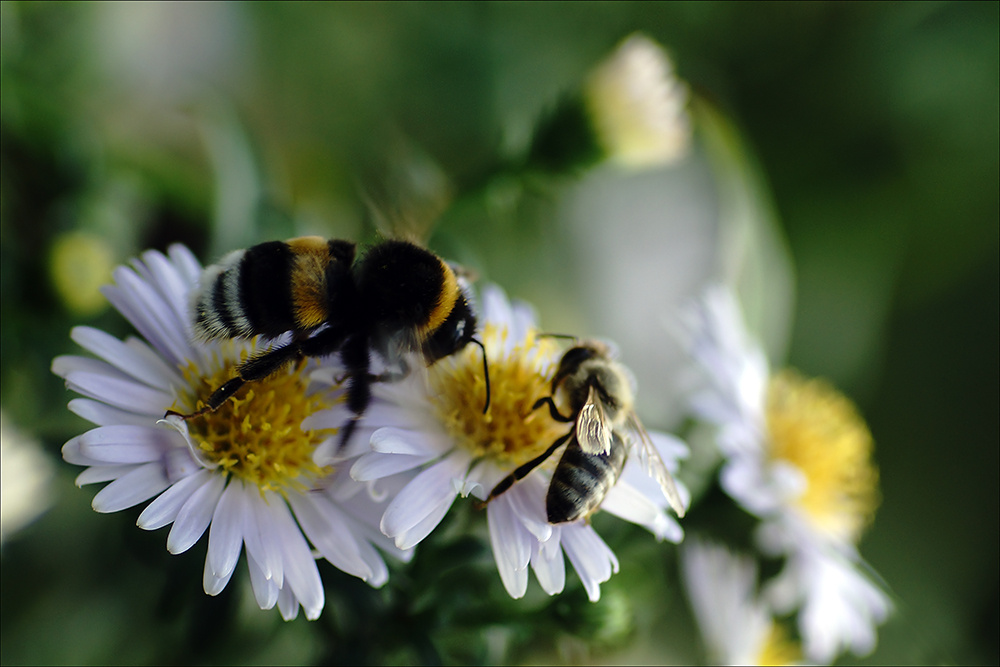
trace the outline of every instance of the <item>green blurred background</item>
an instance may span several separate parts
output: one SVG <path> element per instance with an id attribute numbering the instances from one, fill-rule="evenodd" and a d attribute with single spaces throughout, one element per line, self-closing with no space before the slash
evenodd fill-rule
<path id="1" fill-rule="evenodd" d="M 740 159 L 763 221 L 750 232 L 792 259 L 779 278 L 761 280 L 752 291 L 782 317 L 760 324 L 770 348 L 807 374 L 826 376 L 858 402 L 874 433 L 884 501 L 861 551 L 890 586 L 898 607 L 867 663 L 998 663 L 998 495 L 998 303 L 1000 63 L 998 3 L 688 3 L 44 4 L 3 2 L 2 6 L 0 128 L 0 255 L 4 500 L 0 647 L 3 663 L 192 663 L 515 661 L 685 661 L 699 656 L 677 595 L 629 592 L 628 547 L 615 543 L 624 564 L 599 605 L 589 606 L 576 591 L 542 603 L 551 635 L 524 631 L 530 602 L 499 601 L 492 619 L 434 618 L 434 606 L 410 606 L 414 618 L 394 618 L 390 597 L 429 595 L 439 552 L 421 558 L 376 595 L 328 568 L 323 579 L 345 590 L 314 627 L 253 609 L 234 592 L 209 600 L 200 590 L 204 545 L 178 558 L 166 554 L 163 531 L 147 535 L 133 527 L 137 510 L 104 517 L 89 510 L 93 490 L 73 487 L 78 470 L 60 461 L 59 447 L 86 426 L 64 408 L 69 395 L 48 369 L 53 355 L 75 352 L 67 331 L 78 323 L 127 334 L 122 318 L 103 309 L 88 285 L 142 249 L 184 241 L 205 261 L 258 241 L 310 233 L 368 240 L 374 235 L 362 194 L 392 187 L 392 171 L 432 163 L 460 187 L 527 142 L 534 121 L 626 35 L 640 29 L 667 47 L 695 94 L 738 129 Z M 573 226 L 580 201 L 614 201 L 624 178 L 599 170 L 591 180 L 533 188 L 501 183 L 457 201 L 435 228 L 431 245 L 537 305 L 545 327 L 621 337 L 645 320 L 606 315 L 592 284 L 630 293 L 628 271 L 662 261 L 655 250 L 639 256 L 627 241 L 643 212 L 622 207 L 620 219 Z M 674 232 L 716 258 L 724 187 L 711 184 L 711 157 L 700 129 L 697 150 L 684 165 L 654 175 L 642 192 L 665 198 L 660 240 L 671 246 Z M 33 469 L 51 471 L 47 486 L 24 492 L 46 513 L 18 532 L 8 520 L 8 443 L 35 439 L 52 461 L 31 461 Z M 599 615 L 626 619 L 589 643 L 572 639 L 574 624 Z M 624 345 L 629 364 L 659 350 L 654 338 Z M 463 633 L 477 633 L 477 621 L 491 653 L 462 653 Z M 675 279 L 689 284 L 728 271 L 724 257 L 707 268 Z M 342 651 L 317 635 L 356 636 Z M 363 641 L 409 649 L 365 652 Z M 655 551 L 635 546 L 641 563 L 655 563 Z M 386 627 L 354 628 L 369 613 Z M 611 528 L 610 543 L 640 534 Z M 391 636 L 408 623 L 421 638 Z M 688 288 L 675 282 L 661 290 L 679 297 Z M 487 566 L 484 579 L 495 593 L 499 578 Z M 642 294 L 630 307 L 641 310 L 655 298 Z M 652 568 L 656 582 L 675 576 Z M 644 393 L 647 407 L 662 393 Z"/>

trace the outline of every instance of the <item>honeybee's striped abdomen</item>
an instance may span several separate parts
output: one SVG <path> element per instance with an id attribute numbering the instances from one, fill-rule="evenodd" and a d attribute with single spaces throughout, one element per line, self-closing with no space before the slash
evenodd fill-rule
<path id="1" fill-rule="evenodd" d="M 614 435 L 614 443 L 607 454 L 589 454 L 583 451 L 574 437 L 567 446 L 553 474 L 548 490 L 546 502 L 548 522 L 555 524 L 574 521 L 588 516 L 598 509 L 607 493 L 615 484 L 622 470 L 627 450 L 618 437 Z"/>

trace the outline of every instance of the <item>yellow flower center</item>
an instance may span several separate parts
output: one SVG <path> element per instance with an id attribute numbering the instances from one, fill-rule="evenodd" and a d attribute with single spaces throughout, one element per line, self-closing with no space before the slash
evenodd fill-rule
<path id="1" fill-rule="evenodd" d="M 779 624 L 772 622 L 768 636 L 760 650 L 755 664 L 763 666 L 770 665 L 780 666 L 796 664 L 800 664 L 803 658 L 801 648 L 796 642 L 789 638 L 787 630 Z"/>
<path id="2" fill-rule="evenodd" d="M 807 380 L 793 371 L 782 371 L 771 378 L 768 389 L 766 414 L 772 457 L 792 463 L 806 476 L 807 486 L 798 503 L 820 528 L 841 538 L 856 540 L 871 520 L 878 503 L 878 473 L 872 461 L 873 441 L 867 426 L 851 402 L 827 383 L 819 379 Z"/>
<path id="3" fill-rule="evenodd" d="M 502 468 L 514 468 L 540 455 L 558 438 L 568 432 L 570 426 L 553 421 L 546 407 L 533 411 L 534 402 L 549 394 L 553 359 L 559 350 L 552 339 L 537 337 L 533 330 L 507 354 L 500 355 L 509 331 L 487 324 L 482 335 L 487 352 L 491 389 L 491 400 L 488 412 L 483 414 L 486 394 L 481 351 L 477 346 L 468 346 L 461 352 L 437 363 L 431 368 L 430 381 L 437 416 L 453 440 L 477 457 L 489 459 Z"/>
<path id="4" fill-rule="evenodd" d="M 191 419 L 187 422 L 191 439 L 197 444 L 203 459 L 259 488 L 261 492 L 271 490 L 284 494 L 289 490 L 304 491 L 310 482 L 332 471 L 313 462 L 313 452 L 321 442 L 335 433 L 337 429 L 303 430 L 300 425 L 305 417 L 332 406 L 335 401 L 322 392 L 307 394 L 308 378 L 304 377 L 306 362 L 300 362 L 295 367 L 275 373 L 263 380 L 248 383 L 216 410 Z M 192 362 L 181 370 L 192 393 L 180 398 L 181 411 L 191 412 L 202 407 L 212 392 L 235 375 L 235 365 L 222 367 L 207 376 Z M 248 354 L 244 351 L 241 358 L 245 360 Z M 236 355 L 222 355 L 231 359 Z"/>

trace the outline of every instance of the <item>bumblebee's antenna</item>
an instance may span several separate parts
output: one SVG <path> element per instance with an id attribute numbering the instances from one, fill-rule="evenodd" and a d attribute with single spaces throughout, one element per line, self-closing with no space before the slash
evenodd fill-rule
<path id="1" fill-rule="evenodd" d="M 483 355 L 483 363 L 486 391 L 486 399 L 483 411 L 483 415 L 487 413 L 490 404 L 491 394 L 487 359 L 485 347 L 483 343 L 475 338 L 471 338 L 470 340 L 481 348 Z"/>

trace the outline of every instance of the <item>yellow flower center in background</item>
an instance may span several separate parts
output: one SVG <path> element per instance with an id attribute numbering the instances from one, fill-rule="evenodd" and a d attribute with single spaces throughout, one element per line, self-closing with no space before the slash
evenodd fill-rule
<path id="1" fill-rule="evenodd" d="M 800 646 L 789 637 L 786 628 L 776 623 L 772 622 L 768 636 L 760 650 L 755 663 L 762 666 L 771 665 L 779 666 L 800 664 L 803 658 Z"/>
<path id="2" fill-rule="evenodd" d="M 486 394 L 481 351 L 477 346 L 469 345 L 461 352 L 437 363 L 430 370 L 430 383 L 437 416 L 453 440 L 478 458 L 488 458 L 502 468 L 514 468 L 540 455 L 558 438 L 568 432 L 569 425 L 555 422 L 545 407 L 533 411 L 535 401 L 549 394 L 552 369 L 550 360 L 558 353 L 558 346 L 550 339 L 540 339 L 532 332 L 506 355 L 499 356 L 509 331 L 488 324 L 483 331 L 483 341 L 487 351 L 491 389 L 491 400 L 488 412 L 483 414 Z"/>
<path id="3" fill-rule="evenodd" d="M 851 402 L 827 383 L 819 379 L 807 380 L 794 372 L 785 370 L 771 377 L 768 389 L 766 414 L 772 457 L 793 463 L 805 476 L 808 485 L 798 503 L 820 528 L 842 539 L 856 540 L 871 520 L 878 503 L 878 473 L 872 461 L 873 441 L 867 426 Z"/>
<path id="4" fill-rule="evenodd" d="M 302 430 L 300 426 L 305 417 L 332 406 L 334 402 L 324 391 L 307 395 L 308 378 L 303 377 L 307 363 L 301 362 L 293 368 L 277 372 L 261 381 L 250 382 L 216 410 L 191 419 L 187 422 L 191 438 L 198 446 L 203 459 L 265 491 L 306 490 L 309 482 L 332 472 L 313 463 L 313 453 L 321 442 L 335 433 L 336 429 Z M 181 370 L 189 386 L 197 388 L 197 395 L 185 397 L 181 400 L 188 412 L 201 408 L 213 391 L 234 376 L 235 365 L 222 367 L 206 378 L 193 362 Z"/>

